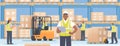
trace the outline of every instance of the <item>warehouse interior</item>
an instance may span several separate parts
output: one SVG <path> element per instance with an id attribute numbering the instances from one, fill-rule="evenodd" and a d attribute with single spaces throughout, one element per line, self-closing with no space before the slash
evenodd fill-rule
<path id="1" fill-rule="evenodd" d="M 70 20 L 74 22 L 76 24 L 81 23 L 82 20 L 84 20 L 86 24 L 85 37 L 85 41 L 80 41 L 81 37 L 81 31 L 79 30 L 74 34 L 71 36 L 72 42 L 72 46 L 105 46 L 119 46 L 120 44 L 120 25 L 120 4 L 120 0 L 0 0 L 0 46 L 33 46 L 60 46 L 60 38 L 59 33 L 56 32 L 57 26 L 59 22 L 60 21 L 61 21 L 63 17 L 63 13 L 67 11 L 70 17 Z M 34 16 L 48 16 L 52 19 L 45 19 L 46 22 L 49 27 L 48 31 L 53 31 L 50 35 L 54 34 L 53 35 L 53 38 L 46 41 L 38 39 L 34 41 L 31 40 L 31 37 L 33 34 L 32 26 L 33 28 L 32 21 L 33 23 L 32 18 Z M 111 41 L 111 30 L 104 30 L 104 28 L 108 28 L 112 25 L 110 24 L 113 23 L 116 25 L 117 29 L 116 37 L 118 38 L 118 42 L 117 44 L 105 44 L 100 42 L 103 40 L 105 39 L 103 38 L 107 38 L 109 42 L 110 43 Z M 12 20 L 12 22 L 15 27 L 12 31 L 13 45 L 8 45 L 6 42 L 7 37 L 6 22 L 7 22 L 10 17 Z M 96 44 L 96 42 L 88 42 L 94 40 L 98 40 Z M 48 34 L 47 32 L 45 35 Z M 48 41 L 51 40 L 53 41 Z"/>

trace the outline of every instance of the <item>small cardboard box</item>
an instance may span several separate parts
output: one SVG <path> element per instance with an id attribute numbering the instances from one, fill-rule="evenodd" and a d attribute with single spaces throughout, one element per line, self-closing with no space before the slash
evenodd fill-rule
<path id="1" fill-rule="evenodd" d="M 4 2 L 17 2 L 17 0 L 4 0 Z"/>
<path id="2" fill-rule="evenodd" d="M 60 0 L 48 0 L 48 2 L 60 2 Z"/>
<path id="3" fill-rule="evenodd" d="M 76 15 L 75 18 L 76 21 L 81 21 L 83 19 L 82 16 L 83 15 Z"/>
<path id="4" fill-rule="evenodd" d="M 46 0 L 33 0 L 33 2 L 42 2 L 43 3 L 48 1 Z"/>
<path id="5" fill-rule="evenodd" d="M 31 2 L 31 0 L 18 0 L 18 2 Z"/>

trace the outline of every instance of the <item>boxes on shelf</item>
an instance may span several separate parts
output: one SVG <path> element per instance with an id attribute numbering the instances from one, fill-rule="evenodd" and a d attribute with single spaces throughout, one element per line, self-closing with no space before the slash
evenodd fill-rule
<path id="1" fill-rule="evenodd" d="M 18 0 L 18 2 L 31 2 L 31 0 Z"/>
<path id="2" fill-rule="evenodd" d="M 74 16 L 74 9 L 62 9 L 62 15 L 64 13 L 68 13 L 69 16 Z"/>
<path id="3" fill-rule="evenodd" d="M 76 15 L 75 18 L 76 21 L 81 21 L 83 19 L 82 16 L 83 15 Z"/>
<path id="4" fill-rule="evenodd" d="M 56 29 L 57 31 L 57 27 L 52 27 L 52 31 L 54 31 L 54 36 L 55 38 L 59 38 L 59 36 L 60 38 L 59 33 L 57 33 Z"/>
<path id="5" fill-rule="evenodd" d="M 91 2 L 97 3 L 101 3 L 105 1 L 103 0 L 91 0 Z"/>
<path id="6" fill-rule="evenodd" d="M 27 46 L 49 46 L 51 45 L 47 43 L 39 44 L 35 43 L 35 44 L 28 43 L 24 45 Z"/>
<path id="7" fill-rule="evenodd" d="M 8 22 L 9 17 L 10 19 L 11 17 L 12 21 L 16 21 L 16 16 L 17 12 L 16 14 L 16 9 L 5 9 L 4 12 L 5 17 L 4 17 L 6 22 L 7 20 Z"/>
<path id="8" fill-rule="evenodd" d="M 105 0 L 105 2 L 110 3 L 115 3 L 119 1 L 117 0 Z"/>
<path id="9" fill-rule="evenodd" d="M 33 15 L 36 16 L 46 16 L 46 13 L 44 12 L 34 12 Z"/>
<path id="10" fill-rule="evenodd" d="M 48 1 L 46 0 L 33 0 L 33 2 L 40 2 L 43 3 Z"/>
<path id="11" fill-rule="evenodd" d="M 67 3 L 74 3 L 76 1 L 74 0 L 62 0 L 62 2 Z"/>
<path id="12" fill-rule="evenodd" d="M 30 24 L 32 20 L 32 16 L 28 15 L 21 15 L 20 18 L 20 22 L 28 22 L 29 23 L 30 21 Z"/>
<path id="13" fill-rule="evenodd" d="M 52 3 L 56 2 L 60 2 L 60 0 L 48 0 L 48 2 L 54 2 Z"/>
<path id="14" fill-rule="evenodd" d="M 91 12 L 91 20 L 94 21 L 104 21 L 104 13 L 102 12 Z"/>
<path id="15" fill-rule="evenodd" d="M 89 44 L 90 43 L 103 43 L 103 42 L 107 37 L 107 30 L 106 32 L 105 28 L 97 27 L 93 27 L 88 30 L 89 31 L 87 36 Z"/>
<path id="16" fill-rule="evenodd" d="M 18 28 L 17 26 L 13 28 L 12 31 L 12 37 L 14 38 L 18 38 L 18 32 L 17 31 L 19 30 L 19 26 Z M 5 25 L 4 32 L 4 38 L 8 37 L 7 36 L 7 29 Z"/>
<path id="17" fill-rule="evenodd" d="M 105 21 L 117 21 L 117 16 L 115 15 L 109 15 L 105 16 Z"/>
<path id="18" fill-rule="evenodd" d="M 30 29 L 19 29 L 18 33 L 19 31 L 19 38 L 30 38 Z"/>
<path id="19" fill-rule="evenodd" d="M 17 2 L 17 0 L 4 0 L 4 2 Z"/>
<path id="20" fill-rule="evenodd" d="M 80 40 L 81 38 L 81 31 L 80 30 L 76 30 L 78 31 L 72 35 L 71 39 L 74 40 Z M 79 28 L 78 27 L 78 29 L 79 29 Z"/>
<path id="21" fill-rule="evenodd" d="M 23 28 L 31 28 L 31 23 L 29 22 L 20 22 L 20 26 L 18 27 Z"/>
<path id="22" fill-rule="evenodd" d="M 52 21 L 59 21 L 59 15 L 51 15 Z"/>

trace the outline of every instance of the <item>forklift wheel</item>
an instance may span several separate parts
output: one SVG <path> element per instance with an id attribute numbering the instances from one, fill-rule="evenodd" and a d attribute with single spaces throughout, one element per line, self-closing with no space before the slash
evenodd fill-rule
<path id="1" fill-rule="evenodd" d="M 49 39 L 49 41 L 52 41 L 54 39 Z"/>
<path id="2" fill-rule="evenodd" d="M 43 40 L 46 41 L 47 41 L 46 37 L 43 37 Z"/>
<path id="3" fill-rule="evenodd" d="M 34 41 L 36 40 L 34 36 L 31 36 L 31 40 Z"/>
<path id="4" fill-rule="evenodd" d="M 36 39 L 39 41 L 41 41 L 41 39 Z"/>

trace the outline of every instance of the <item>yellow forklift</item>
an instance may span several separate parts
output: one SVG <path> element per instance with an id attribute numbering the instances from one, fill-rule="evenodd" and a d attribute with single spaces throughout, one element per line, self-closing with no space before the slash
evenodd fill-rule
<path id="1" fill-rule="evenodd" d="M 32 33 L 31 40 L 34 41 L 36 40 L 41 41 L 41 40 L 48 41 L 46 40 L 52 41 L 54 38 L 54 31 L 52 31 L 52 18 L 49 16 L 33 16 L 32 19 Z M 49 24 L 46 24 L 47 22 L 50 23 L 48 27 L 47 25 Z M 49 29 L 50 27 L 50 31 Z M 47 20 L 47 21 L 46 22 L 46 20 Z M 48 20 L 49 20 L 49 21 L 48 22 Z"/>

